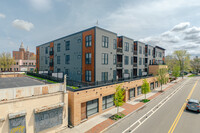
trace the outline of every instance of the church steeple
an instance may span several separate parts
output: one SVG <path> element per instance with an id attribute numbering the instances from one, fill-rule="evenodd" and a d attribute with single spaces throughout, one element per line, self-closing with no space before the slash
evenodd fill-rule
<path id="1" fill-rule="evenodd" d="M 25 51 L 23 42 L 22 41 L 19 49 L 21 51 Z"/>
<path id="2" fill-rule="evenodd" d="M 28 45 L 26 51 L 29 51 L 29 48 Z"/>

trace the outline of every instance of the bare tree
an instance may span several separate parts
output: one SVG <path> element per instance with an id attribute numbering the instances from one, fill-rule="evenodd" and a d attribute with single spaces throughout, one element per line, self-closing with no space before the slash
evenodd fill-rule
<path id="1" fill-rule="evenodd" d="M 6 53 L 4 52 L 0 54 L 0 68 L 4 69 L 2 70 L 5 71 L 10 69 L 8 68 L 12 67 L 10 66 L 14 64 L 14 59 L 12 58 L 10 53 Z"/>

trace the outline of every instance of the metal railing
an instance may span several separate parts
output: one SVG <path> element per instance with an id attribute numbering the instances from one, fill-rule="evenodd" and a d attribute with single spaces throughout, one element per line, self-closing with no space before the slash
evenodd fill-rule
<path id="1" fill-rule="evenodd" d="M 133 63 L 133 67 L 137 67 L 137 63 Z"/>
<path id="2" fill-rule="evenodd" d="M 121 48 L 117 48 L 117 53 L 122 53 L 122 49 Z"/>
<path id="3" fill-rule="evenodd" d="M 133 54 L 136 55 L 137 55 L 137 51 L 134 51 Z"/>
<path id="4" fill-rule="evenodd" d="M 122 67 L 122 62 L 117 62 L 117 66 L 116 64 L 117 67 Z"/>

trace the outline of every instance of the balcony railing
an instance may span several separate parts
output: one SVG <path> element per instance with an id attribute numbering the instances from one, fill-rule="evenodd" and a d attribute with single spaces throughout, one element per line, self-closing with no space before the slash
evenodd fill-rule
<path id="1" fill-rule="evenodd" d="M 145 67 L 149 66 L 147 65 L 149 64 L 145 63 Z"/>
<path id="2" fill-rule="evenodd" d="M 133 54 L 136 55 L 137 55 L 137 51 L 134 51 Z"/>
<path id="3" fill-rule="evenodd" d="M 133 63 L 133 67 L 137 67 L 137 63 Z"/>
<path id="4" fill-rule="evenodd" d="M 50 55 L 54 55 L 54 51 L 50 51 Z"/>
<path id="5" fill-rule="evenodd" d="M 146 58 L 148 55 L 148 53 L 145 53 Z"/>
<path id="6" fill-rule="evenodd" d="M 48 64 L 51 66 L 53 66 L 54 63 L 52 62 Z"/>
<path id="7" fill-rule="evenodd" d="M 122 67 L 122 62 L 118 62 L 117 65 L 117 67 Z"/>
<path id="8" fill-rule="evenodd" d="M 117 53 L 122 53 L 122 49 L 121 48 L 117 48 Z"/>

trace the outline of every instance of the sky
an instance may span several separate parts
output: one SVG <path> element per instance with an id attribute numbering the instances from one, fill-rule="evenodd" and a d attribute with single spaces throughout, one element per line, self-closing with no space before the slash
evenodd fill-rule
<path id="1" fill-rule="evenodd" d="M 0 52 L 11 52 L 14 50 L 18 50 L 22 41 L 25 47 L 29 46 L 30 51 L 35 52 L 36 46 L 67 35 L 95 26 L 97 22 L 99 27 L 109 30 L 121 35 L 153 45 L 157 45 L 166 49 L 166 55 L 172 54 L 174 50 L 186 50 L 193 56 L 200 56 L 200 4 L 199 0 L 190 0 L 189 2 L 185 0 L 110 0 L 13 0 L 15 1 L 7 0 L 0 0 Z"/>

